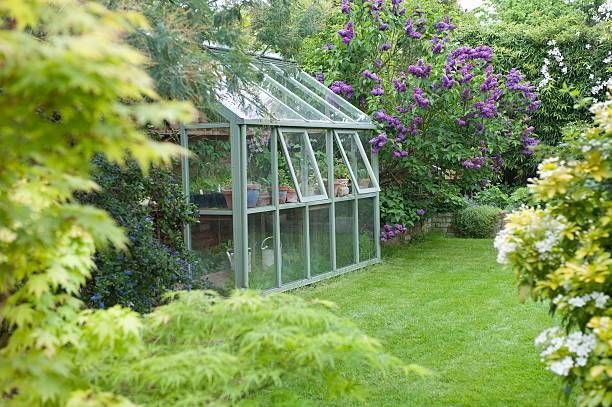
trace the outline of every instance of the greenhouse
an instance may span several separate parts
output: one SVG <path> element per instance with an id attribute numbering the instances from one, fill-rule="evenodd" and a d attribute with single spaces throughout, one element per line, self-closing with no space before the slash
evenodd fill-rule
<path id="1" fill-rule="evenodd" d="M 182 158 L 182 179 L 186 195 L 199 209 L 199 223 L 185 227 L 186 245 L 197 253 L 212 285 L 218 288 L 248 287 L 270 291 L 286 290 L 379 262 L 379 193 L 377 161 L 368 144 L 374 126 L 369 117 L 291 63 L 271 57 L 257 57 L 251 62 L 259 80 L 229 85 L 224 82 L 217 90 L 217 117 L 180 127 L 181 144 L 194 154 Z"/>

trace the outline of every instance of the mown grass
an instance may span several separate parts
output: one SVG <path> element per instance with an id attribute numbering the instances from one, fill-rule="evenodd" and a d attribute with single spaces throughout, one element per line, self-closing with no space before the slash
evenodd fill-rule
<path id="1" fill-rule="evenodd" d="M 334 405 L 413 406 L 555 406 L 565 403 L 559 394 L 560 384 L 539 362 L 538 351 L 534 348 L 533 339 L 540 331 L 553 324 L 544 304 L 530 302 L 519 304 L 511 273 L 496 264 L 491 240 L 458 239 L 432 236 L 419 243 L 386 249 L 383 264 L 336 278 L 295 292 L 303 297 L 330 300 L 338 304 L 340 314 L 351 319 L 368 334 L 382 340 L 387 351 L 407 362 L 415 363 L 433 370 L 435 374 L 426 378 L 371 375 L 365 379 L 369 383 L 367 404 L 338 400 Z M 306 382 L 293 389 L 300 392 L 312 392 Z"/>

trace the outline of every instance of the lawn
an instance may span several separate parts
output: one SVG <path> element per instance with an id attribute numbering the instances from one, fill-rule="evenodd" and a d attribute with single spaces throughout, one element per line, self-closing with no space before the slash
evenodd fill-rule
<path id="1" fill-rule="evenodd" d="M 369 376 L 368 406 L 546 406 L 559 405 L 559 382 L 541 366 L 532 339 L 543 329 L 552 325 L 546 306 L 530 302 L 519 304 L 511 273 L 496 264 L 491 240 L 456 239 L 432 236 L 419 243 L 386 249 L 383 264 L 339 277 L 295 292 L 303 297 L 330 300 L 338 304 L 340 314 L 351 319 L 367 333 L 382 340 L 388 351 L 404 360 L 432 369 L 436 374 L 426 378 L 387 376 Z M 299 389 L 307 392 L 308 386 L 304 383 Z M 338 405 L 347 405 L 341 400 Z"/>

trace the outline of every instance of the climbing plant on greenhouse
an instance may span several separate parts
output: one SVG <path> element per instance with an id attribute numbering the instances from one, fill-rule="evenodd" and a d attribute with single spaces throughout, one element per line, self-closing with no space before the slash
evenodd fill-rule
<path id="1" fill-rule="evenodd" d="M 577 397 L 581 406 L 612 405 L 612 257 L 612 102 L 596 104 L 591 110 L 595 116 L 595 125 L 585 131 L 577 141 L 580 147 L 580 157 L 568 160 L 558 157 L 547 159 L 539 167 L 539 177 L 529 186 L 532 198 L 538 203 L 538 207 L 521 209 L 510 214 L 506 225 L 495 240 L 499 262 L 510 264 L 517 278 L 522 300 L 529 295 L 536 299 L 550 302 L 552 311 L 560 316 L 561 325 L 542 332 L 536 339 L 536 345 L 542 346 L 541 358 L 549 370 L 563 378 L 568 390 L 577 385 L 583 392 Z"/>
<path id="2" fill-rule="evenodd" d="M 379 124 L 380 132 L 370 141 L 372 151 L 381 157 L 381 183 L 386 189 L 398 189 L 405 201 L 417 203 L 400 223 L 410 224 L 413 211 L 425 205 L 434 212 L 443 208 L 431 207 L 435 196 L 471 193 L 501 179 L 505 168 L 512 168 L 520 172 L 529 161 L 538 142 L 535 129 L 530 125 L 530 118 L 540 105 L 535 89 L 516 68 L 503 73 L 493 65 L 493 50 L 485 45 L 471 47 L 463 46 L 455 40 L 456 23 L 445 13 L 453 9 L 436 2 L 429 2 L 422 8 L 403 1 L 354 1 L 344 0 L 333 21 L 333 29 L 309 40 L 303 57 L 306 67 L 333 91 L 344 96 L 372 116 Z M 398 223 L 397 217 L 383 220 Z"/>

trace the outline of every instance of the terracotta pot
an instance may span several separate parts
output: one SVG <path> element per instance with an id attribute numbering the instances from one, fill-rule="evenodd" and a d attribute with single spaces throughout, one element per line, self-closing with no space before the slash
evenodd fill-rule
<path id="1" fill-rule="evenodd" d="M 232 190 L 230 189 L 222 189 L 223 196 L 224 196 L 227 207 L 227 208 L 232 209 Z"/>
<path id="2" fill-rule="evenodd" d="M 287 196 L 286 201 L 288 203 L 294 203 L 298 202 L 298 199 L 296 190 L 293 188 L 289 188 L 287 192 Z"/>
<path id="3" fill-rule="evenodd" d="M 345 196 L 349 194 L 349 187 L 348 189 L 349 180 L 347 179 L 335 179 L 334 182 L 334 196 L 339 197 Z"/>
<path id="4" fill-rule="evenodd" d="M 370 186 L 370 179 L 368 178 L 363 178 L 358 181 L 358 184 L 360 188 L 369 188 Z"/>
<path id="5" fill-rule="evenodd" d="M 280 186 L 279 189 L 279 193 L 278 200 L 280 204 L 282 204 L 286 203 L 287 195 L 288 191 L 290 188 L 291 187 L 284 186 Z"/>
<path id="6" fill-rule="evenodd" d="M 259 195 L 259 197 L 256 206 L 266 206 L 271 205 L 271 193 L 268 191 L 261 191 Z"/>

